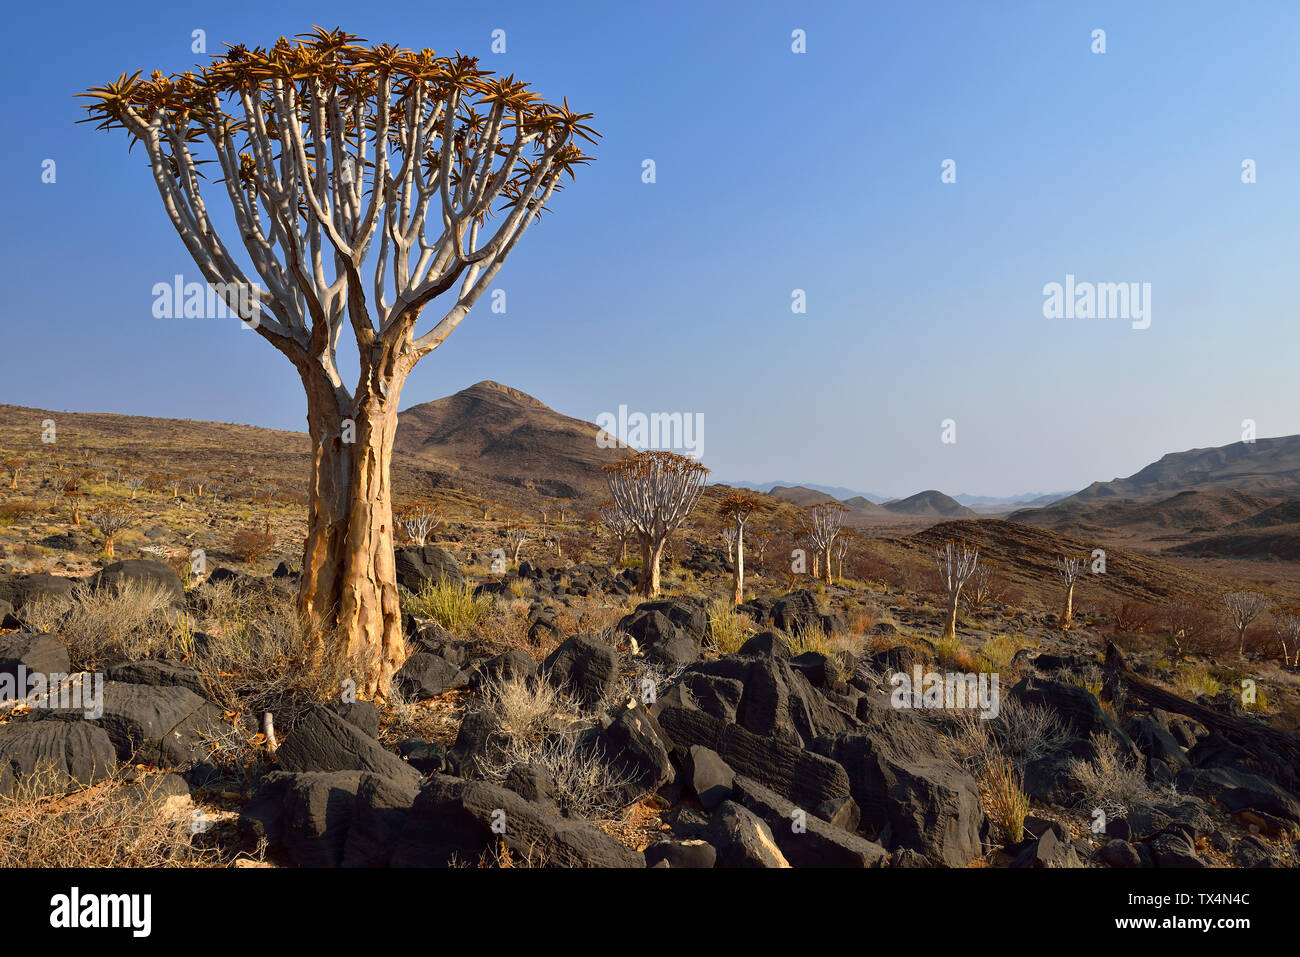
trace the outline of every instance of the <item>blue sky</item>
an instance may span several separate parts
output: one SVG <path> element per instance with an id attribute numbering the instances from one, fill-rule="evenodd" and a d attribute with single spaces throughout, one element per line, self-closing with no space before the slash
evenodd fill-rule
<path id="1" fill-rule="evenodd" d="M 1236 442 L 1246 417 L 1266 436 L 1298 433 L 1295 278 L 1300 251 L 1300 7 L 1290 3 L 739 3 L 394 5 L 289 2 L 273 5 L 231 2 L 188 11 L 161 4 L 42 3 L 13 9 L 3 76 L 10 133 L 0 151 L 7 228 L 0 234 L 6 301 L 0 401 L 47 408 L 183 417 L 303 429 L 305 406 L 293 368 L 262 339 L 230 322 L 153 318 L 151 286 L 176 274 L 198 276 L 164 214 L 140 152 L 84 123 L 74 93 L 137 69 L 183 70 L 204 59 L 190 52 L 191 30 L 205 29 L 209 51 L 337 24 L 372 41 L 479 54 L 484 67 L 528 79 L 540 93 L 596 114 L 597 158 L 522 241 L 494 285 L 507 291 L 508 313 L 494 316 L 486 299 L 406 383 L 404 405 L 430 400 L 490 377 L 529 392 L 561 412 L 590 420 L 625 403 L 631 410 L 703 413 L 705 462 L 719 479 L 794 479 L 904 495 L 924 488 L 992 495 L 1064 489 L 1131 473 L 1166 452 Z M 1151 328 L 1136 331 L 1123 319 L 1044 319 L 1042 286 L 1070 274 L 1082 281 L 1151 283 Z M 808 313 L 791 314 L 792 289 L 806 290 Z M 491 30 L 506 30 L 507 53 L 491 54 Z M 956 419 L 957 443 L 941 443 L 941 421 Z M 791 52 L 793 29 L 807 31 L 807 53 Z M 956 160 L 957 182 L 940 182 L 943 160 Z M 1256 161 L 1258 182 L 1242 184 L 1241 163 Z M 45 158 L 57 161 L 56 183 L 40 182 Z M 643 159 L 656 161 L 657 183 L 641 182 Z M 1106 53 L 1090 52 L 1096 28 L 1106 30 Z"/>

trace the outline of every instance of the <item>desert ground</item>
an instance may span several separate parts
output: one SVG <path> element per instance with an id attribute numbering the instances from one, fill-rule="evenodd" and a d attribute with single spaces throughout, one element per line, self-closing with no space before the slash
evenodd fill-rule
<path id="1" fill-rule="evenodd" d="M 0 407 L 0 446 L 7 469 L 0 497 L 0 676 L 69 675 L 59 686 L 8 694 L 0 718 L 0 866 L 875 867 L 1244 868 L 1300 865 L 1300 674 L 1283 625 L 1300 594 L 1287 511 L 1285 490 L 1162 492 L 1098 508 L 1075 502 L 981 518 L 936 492 L 907 514 L 797 488 L 760 493 L 744 531 L 743 593 L 733 602 L 735 555 L 724 504 L 737 490 L 710 483 L 664 548 L 660 595 L 638 595 L 644 567 L 635 541 L 621 542 L 608 519 L 603 466 L 632 453 L 597 449 L 592 425 L 557 415 L 537 399 L 493 382 L 402 413 L 394 461 L 397 573 L 406 659 L 385 696 L 361 697 L 344 660 L 322 657 L 296 624 L 295 603 L 307 528 L 307 436 L 236 425 Z M 960 675 L 993 692 L 997 713 L 898 695 L 900 679 Z M 829 570 L 807 553 L 802 526 L 816 507 L 844 512 Z M 940 573 L 946 548 L 979 557 L 956 601 L 955 634 L 944 636 L 951 594 Z M 1255 614 L 1239 632 L 1224 602 L 1234 592 L 1261 595 Z M 1083 560 L 1067 622 L 1061 560 Z M 84 702 L 99 681 L 102 713 L 82 715 Z M 1256 553 L 1260 529 L 1270 529 L 1272 552 Z M 57 441 L 40 441 L 52 419 Z"/>

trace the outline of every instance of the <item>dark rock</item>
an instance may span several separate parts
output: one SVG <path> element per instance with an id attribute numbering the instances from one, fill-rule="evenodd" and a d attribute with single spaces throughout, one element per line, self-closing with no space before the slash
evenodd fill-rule
<path id="1" fill-rule="evenodd" d="M 849 795 L 849 781 L 844 768 L 829 758 L 805 751 L 794 745 L 757 735 L 738 725 L 725 722 L 696 708 L 688 693 L 683 691 L 681 704 L 669 704 L 656 712 L 660 727 L 683 755 L 691 745 L 702 745 L 714 751 L 735 771 L 753 778 L 802 807 L 815 808 L 826 800 Z"/>
<path id="2" fill-rule="evenodd" d="M 355 809 L 347 831 L 341 864 L 345 867 L 388 867 L 403 830 L 407 817 L 419 788 L 408 780 L 400 780 L 363 773 L 356 792 Z"/>
<path id="3" fill-rule="evenodd" d="M 794 867 L 846 867 L 850 868 L 879 867 L 888 857 L 888 853 L 882 846 L 828 823 L 746 776 L 736 776 L 734 800 L 753 812 L 767 824 L 783 856 Z"/>
<path id="4" fill-rule="evenodd" d="M 556 782 L 550 771 L 535 763 L 524 765 L 515 765 L 509 770 L 503 783 L 504 787 L 531 802 L 551 805 L 555 804 L 555 794 Z"/>
<path id="5" fill-rule="evenodd" d="M 117 763 L 117 755 L 108 734 L 101 728 L 84 722 L 60 721 L 15 721 L 0 726 L 0 795 L 9 795 L 14 786 L 29 778 L 41 768 L 49 767 L 53 776 L 49 783 L 52 787 L 63 789 L 74 783 L 84 785 L 97 783 L 111 775 Z"/>
<path id="6" fill-rule="evenodd" d="M 651 714 L 642 706 L 622 707 L 616 718 L 597 737 L 597 755 L 628 779 L 619 796 L 621 805 L 627 805 L 673 780 L 675 772 L 669 755 L 670 742 Z"/>
<path id="7" fill-rule="evenodd" d="M 1125 840 L 1116 838 L 1108 841 L 1102 846 L 1098 853 L 1098 858 L 1109 867 L 1116 868 L 1138 868 L 1142 866 L 1142 860 L 1136 848 Z"/>
<path id="8" fill-rule="evenodd" d="M 380 714 L 373 702 L 358 700 L 349 702 L 337 702 L 329 706 L 331 710 L 345 721 L 353 725 L 370 737 L 377 739 L 380 731 Z"/>
<path id="9" fill-rule="evenodd" d="M 765 631 L 751 637 L 739 649 L 738 654 L 742 656 L 777 658 L 789 659 L 792 655 L 788 639 L 774 631 Z"/>
<path id="10" fill-rule="evenodd" d="M 445 767 L 446 757 L 446 748 L 442 743 L 413 739 L 398 742 L 398 753 L 412 766 L 425 775 L 443 772 Z"/>
<path id="11" fill-rule="evenodd" d="M 305 772 L 365 771 L 381 776 L 418 783 L 419 772 L 385 749 L 373 738 L 325 707 L 318 707 L 311 710 L 282 743 L 277 754 L 280 766 L 290 771 Z"/>
<path id="12" fill-rule="evenodd" d="M 70 602 L 75 580 L 46 573 L 37 573 L 24 576 L 15 576 L 0 580 L 0 599 L 10 604 L 16 612 L 21 613 L 24 603 L 36 599 L 47 599 L 63 602 Z"/>
<path id="13" fill-rule="evenodd" d="M 1150 842 L 1150 848 L 1155 860 L 1155 866 L 1159 868 L 1203 868 L 1207 866 L 1197 855 L 1193 846 L 1182 833 L 1163 833 Z"/>
<path id="14" fill-rule="evenodd" d="M 89 584 L 92 589 L 109 588 L 114 594 L 119 593 L 124 585 L 129 582 L 137 586 L 154 587 L 167 594 L 172 605 L 179 608 L 185 605 L 185 594 L 183 585 L 177 573 L 165 562 L 149 559 L 129 559 L 113 563 L 91 577 Z"/>
<path id="15" fill-rule="evenodd" d="M 537 663 L 530 655 L 518 650 L 510 650 L 483 662 L 474 669 L 470 676 L 469 687 L 475 690 L 482 688 L 485 683 L 492 683 L 522 678 L 530 678 L 537 673 Z"/>
<path id="16" fill-rule="evenodd" d="M 470 677 L 458 667 L 440 656 L 423 651 L 411 656 L 397 673 L 394 680 L 401 695 L 418 700 L 426 700 L 437 697 L 448 691 L 468 687 Z"/>
<path id="17" fill-rule="evenodd" d="M 769 827 L 763 820 L 745 807 L 729 800 L 722 803 L 712 815 L 705 838 L 717 851 L 718 865 L 727 868 L 789 868 L 789 864 L 781 852 Z"/>
<path id="18" fill-rule="evenodd" d="M 47 681 L 51 675 L 66 676 L 70 670 L 70 661 L 67 647 L 55 636 L 44 634 L 18 633 L 0 637 L 0 676 L 9 675 L 13 682 L 13 698 L 20 699 L 27 696 L 26 682 L 18 682 L 21 667 L 25 676 L 36 674 L 45 676 Z M 7 695 L 0 689 L 0 701 Z"/>
<path id="19" fill-rule="evenodd" d="M 413 593 L 418 593 L 426 582 L 433 584 L 445 583 L 459 586 L 465 584 L 457 559 L 444 549 L 433 545 L 426 545 L 422 547 L 411 547 L 397 550 L 394 555 L 397 582 Z"/>
<path id="20" fill-rule="evenodd" d="M 645 858 L 585 822 L 563 818 L 546 806 L 530 802 L 514 792 L 484 782 L 434 775 L 421 789 L 407 817 L 393 860 L 394 866 L 414 867 L 447 866 L 454 858 L 462 862 L 472 862 L 500 842 L 516 856 L 556 867 L 643 867 Z"/>
<path id="21" fill-rule="evenodd" d="M 978 783 L 948 757 L 933 735 L 911 711 L 894 709 L 871 698 L 867 730 L 817 739 L 814 750 L 838 762 L 847 773 L 853 797 L 861 811 L 862 826 L 875 833 L 886 848 L 907 847 L 926 855 L 939 864 L 961 867 L 980 856 L 990 827 L 980 807 Z"/>
<path id="22" fill-rule="evenodd" d="M 280 828 L 283 845 L 296 865 L 303 867 L 326 868 L 338 867 L 343 861 L 348 831 L 353 819 L 362 773 L 350 771 L 306 772 L 292 775 L 284 790 Z"/>
<path id="23" fill-rule="evenodd" d="M 654 867 L 663 863 L 672 869 L 691 868 L 713 868 L 717 860 L 717 852 L 709 843 L 699 839 L 680 841 L 664 841 L 650 845 L 645 852 L 647 866 Z"/>
<path id="24" fill-rule="evenodd" d="M 139 684 L 161 686 L 177 686 L 187 688 L 201 697 L 206 695 L 198 672 L 188 666 L 167 660 L 152 659 L 113 665 L 105 671 L 106 680 L 132 684 Z"/>
<path id="25" fill-rule="evenodd" d="M 577 635 L 563 642 L 544 662 L 543 670 L 547 679 L 552 685 L 576 698 L 582 705 L 589 708 L 597 706 L 611 694 L 618 679 L 618 656 L 613 648 L 588 635 Z"/>
<path id="26" fill-rule="evenodd" d="M 712 810 L 731 796 L 735 773 L 717 753 L 708 748 L 693 744 L 689 749 L 685 772 L 689 779 L 690 784 L 700 803 L 707 810 Z"/>
<path id="27" fill-rule="evenodd" d="M 1038 837 L 1030 840 L 1014 859 L 1011 866 L 1015 868 L 1076 868 L 1082 866 L 1071 845 L 1058 837 L 1057 831 L 1046 827 Z"/>

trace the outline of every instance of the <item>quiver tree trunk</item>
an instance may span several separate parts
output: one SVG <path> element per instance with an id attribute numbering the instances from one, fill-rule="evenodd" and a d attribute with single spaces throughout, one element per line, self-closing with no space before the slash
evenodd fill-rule
<path id="1" fill-rule="evenodd" d="M 1068 630 L 1072 625 L 1072 607 L 1074 584 L 1070 583 L 1067 587 L 1065 595 L 1062 613 L 1062 621 L 1061 626 L 1063 630 Z"/>
<path id="2" fill-rule="evenodd" d="M 959 593 L 954 592 L 949 594 L 947 603 L 945 621 L 942 637 L 951 639 L 956 637 L 956 630 L 958 607 Z"/>
<path id="3" fill-rule="evenodd" d="M 351 408 L 340 408 L 339 395 L 323 375 L 304 375 L 308 398 L 308 419 L 313 448 L 309 493 L 310 508 L 297 607 L 304 626 L 310 628 L 314 654 L 345 655 L 358 692 L 370 697 L 387 695 L 389 680 L 406 659 L 395 570 L 390 465 L 401 383 L 397 377 L 385 383 L 386 396 L 378 391 L 358 398 Z"/>
<path id="4" fill-rule="evenodd" d="M 735 554 L 733 578 L 734 584 L 733 604 L 738 605 L 743 602 L 744 560 L 743 528 L 738 531 L 735 544 Z"/>

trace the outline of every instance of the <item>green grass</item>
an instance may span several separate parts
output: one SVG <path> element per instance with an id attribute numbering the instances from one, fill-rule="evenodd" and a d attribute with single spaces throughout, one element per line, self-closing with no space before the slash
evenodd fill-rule
<path id="1" fill-rule="evenodd" d="M 406 598 L 404 610 L 414 615 L 433 619 L 453 634 L 462 635 L 484 618 L 490 610 L 492 600 L 490 595 L 476 596 L 472 585 L 425 581 L 417 593 Z"/>

